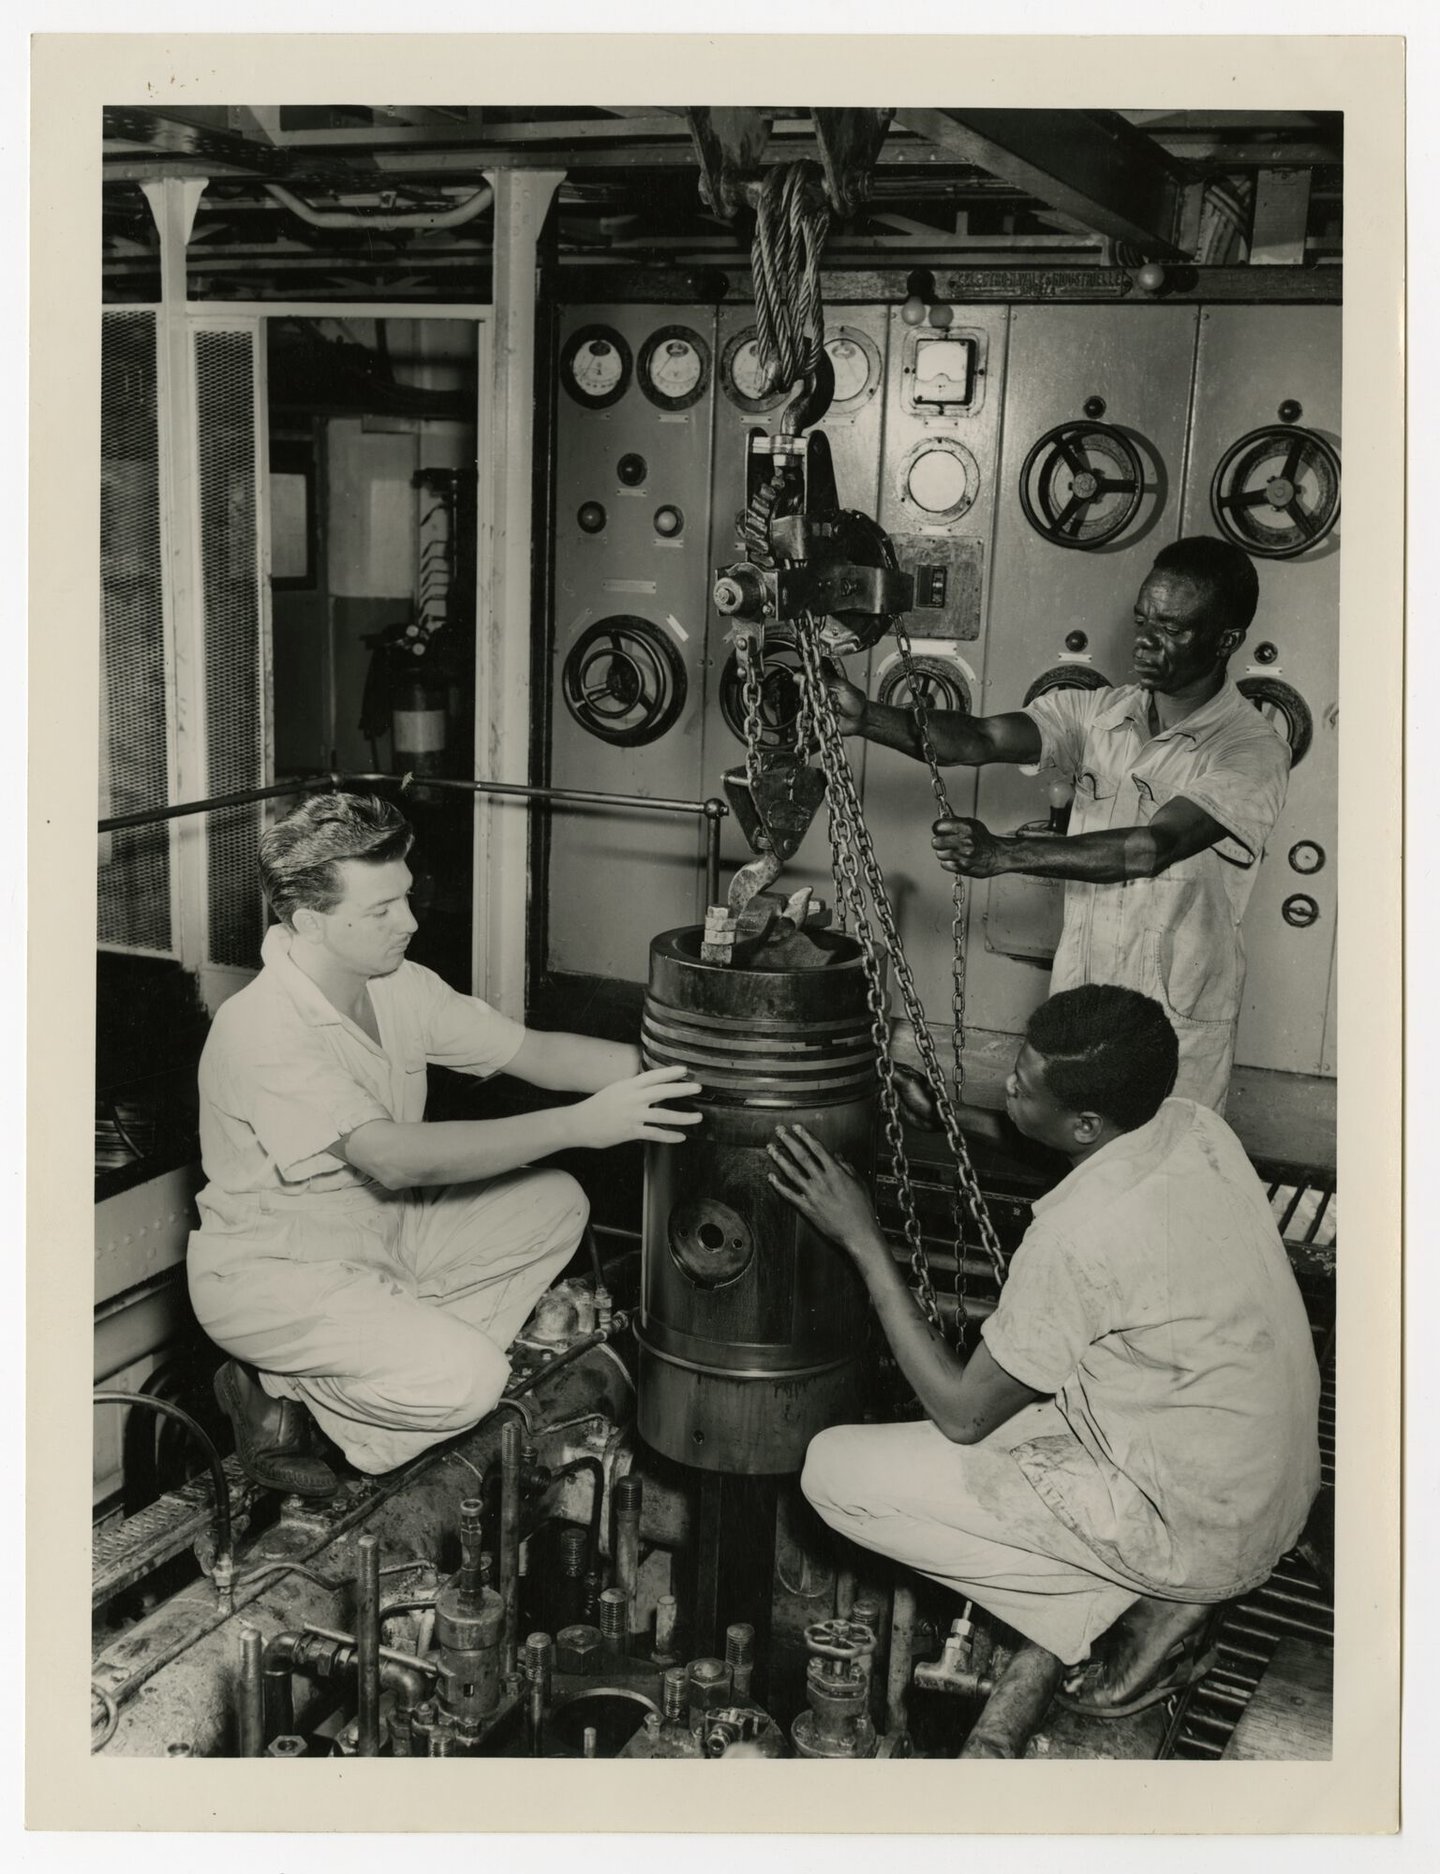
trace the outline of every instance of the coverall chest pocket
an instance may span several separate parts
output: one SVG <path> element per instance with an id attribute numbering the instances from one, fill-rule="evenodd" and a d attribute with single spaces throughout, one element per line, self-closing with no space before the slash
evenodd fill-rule
<path id="1" fill-rule="evenodd" d="M 1108 829 L 1113 823 L 1119 795 L 1119 784 L 1117 779 L 1091 769 L 1083 769 L 1077 776 L 1069 826 L 1070 833 L 1090 832 Z"/>

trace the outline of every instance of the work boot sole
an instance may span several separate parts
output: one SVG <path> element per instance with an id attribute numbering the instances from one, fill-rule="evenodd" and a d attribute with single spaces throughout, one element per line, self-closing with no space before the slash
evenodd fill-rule
<path id="1" fill-rule="evenodd" d="M 253 1435 L 240 1364 L 232 1360 L 221 1366 L 214 1379 L 214 1395 L 232 1424 L 237 1456 L 247 1476 L 265 1487 L 312 1498 L 334 1496 L 340 1484 L 333 1471 L 319 1459 L 300 1452 L 257 1445 Z"/>

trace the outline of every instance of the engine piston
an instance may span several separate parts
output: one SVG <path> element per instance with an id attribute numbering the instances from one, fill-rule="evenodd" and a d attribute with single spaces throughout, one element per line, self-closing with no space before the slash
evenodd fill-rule
<path id="1" fill-rule="evenodd" d="M 875 1054 L 863 959 L 854 938 L 826 931 L 814 934 L 826 961 L 810 969 L 720 967 L 701 961 L 701 927 L 667 931 L 652 942 L 642 1038 L 646 1066 L 681 1065 L 704 1089 L 695 1101 L 705 1118 L 682 1148 L 647 1148 L 638 1385 L 640 1435 L 661 1454 L 701 1470 L 771 1476 L 799 1470 L 812 1435 L 852 1411 L 866 1315 L 863 1286 L 844 1254 L 816 1234 L 770 1184 L 768 1148 L 778 1123 L 799 1124 L 868 1179 L 873 1169 L 876 1098 Z"/>

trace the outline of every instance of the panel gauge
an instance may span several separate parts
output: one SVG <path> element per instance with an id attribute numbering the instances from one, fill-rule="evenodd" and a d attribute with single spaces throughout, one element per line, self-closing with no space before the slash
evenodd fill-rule
<path id="1" fill-rule="evenodd" d="M 623 337 L 610 326 L 588 325 L 577 330 L 564 345 L 560 361 L 561 379 L 567 391 L 583 408 L 598 409 L 608 407 L 618 401 L 628 387 L 632 369 L 631 351 Z"/>
<path id="2" fill-rule="evenodd" d="M 697 332 L 684 326 L 667 326 L 659 329 L 646 340 L 641 350 L 637 367 L 640 388 L 651 403 L 665 411 L 682 411 L 698 402 L 708 387 L 710 376 L 710 348 Z"/>
<path id="3" fill-rule="evenodd" d="M 766 390 L 762 373 L 756 328 L 750 326 L 729 339 L 724 350 L 721 367 L 722 385 L 726 395 L 737 407 L 749 414 L 762 414 L 776 408 L 787 394 L 784 389 Z"/>
<path id="4" fill-rule="evenodd" d="M 881 380 L 881 362 L 879 350 L 873 340 L 857 329 L 842 326 L 832 331 L 825 341 L 825 349 L 833 368 L 835 380 L 831 409 L 835 414 L 848 414 L 862 407 L 875 393 Z"/>

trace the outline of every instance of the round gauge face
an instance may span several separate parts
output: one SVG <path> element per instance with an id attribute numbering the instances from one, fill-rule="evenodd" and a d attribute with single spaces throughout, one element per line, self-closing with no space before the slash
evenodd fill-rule
<path id="1" fill-rule="evenodd" d="M 848 328 L 842 328 L 827 339 L 825 350 L 833 368 L 835 381 L 831 408 L 843 408 L 867 399 L 879 383 L 880 363 L 878 350 L 868 338 Z"/>
<path id="2" fill-rule="evenodd" d="M 756 414 L 776 407 L 782 400 L 784 392 L 766 389 L 761 363 L 757 336 L 754 328 L 748 328 L 731 339 L 726 346 L 722 362 L 722 381 L 727 397 L 747 413 Z"/>
<path id="3" fill-rule="evenodd" d="M 904 492 L 909 501 L 922 513 L 936 520 L 958 518 L 974 503 L 979 487 L 978 469 L 972 457 L 958 445 L 947 443 L 922 444 L 912 455 L 905 478 Z"/>
<path id="4" fill-rule="evenodd" d="M 619 332 L 605 326 L 587 326 L 574 333 L 565 345 L 561 360 L 561 377 L 567 391 L 578 403 L 591 408 L 604 408 L 618 401 L 628 386 L 631 370 L 631 354 Z"/>
<path id="5" fill-rule="evenodd" d="M 710 357 L 708 347 L 697 333 L 682 327 L 666 327 L 650 336 L 641 351 L 638 370 L 641 389 L 651 402 L 665 410 L 682 410 L 696 403 L 708 385 Z"/>

